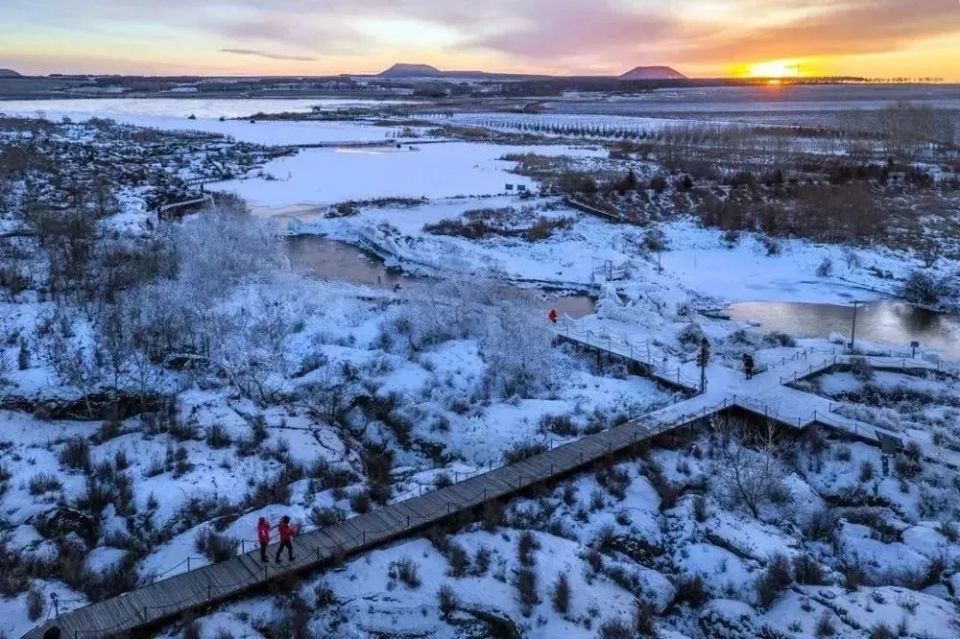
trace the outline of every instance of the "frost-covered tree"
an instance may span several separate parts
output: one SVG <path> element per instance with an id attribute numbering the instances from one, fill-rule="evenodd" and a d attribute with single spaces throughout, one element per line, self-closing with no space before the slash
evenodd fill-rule
<path id="1" fill-rule="evenodd" d="M 760 519 L 763 507 L 771 503 L 781 503 L 789 498 L 789 491 L 784 482 L 785 472 L 777 454 L 778 444 L 774 425 L 768 422 L 759 433 L 742 432 L 738 435 L 730 438 L 722 453 L 722 463 L 719 467 L 719 488 L 722 496 L 731 504 L 745 506 L 754 518 Z"/>

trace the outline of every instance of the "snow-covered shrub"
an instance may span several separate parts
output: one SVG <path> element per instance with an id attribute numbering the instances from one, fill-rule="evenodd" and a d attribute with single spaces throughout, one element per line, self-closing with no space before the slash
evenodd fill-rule
<path id="1" fill-rule="evenodd" d="M 198 301 L 217 299 L 238 283 L 261 280 L 288 265 L 282 239 L 273 224 L 253 217 L 243 207 L 226 206 L 203 212 L 169 228 L 169 239 L 175 251 L 177 281 L 187 284 L 186 291 Z"/>
<path id="2" fill-rule="evenodd" d="M 28 482 L 29 493 L 34 496 L 38 496 L 53 491 L 60 490 L 61 486 L 61 482 L 52 474 L 40 472 L 32 476 Z"/>
<path id="3" fill-rule="evenodd" d="M 342 509 L 334 507 L 323 507 L 315 506 L 311 511 L 309 515 L 310 523 L 319 528 L 325 528 L 340 523 L 346 519 L 346 514 Z"/>
<path id="4" fill-rule="evenodd" d="M 598 639 L 634 639 L 637 633 L 628 621 L 620 618 L 607 619 L 599 628 Z"/>
<path id="5" fill-rule="evenodd" d="M 571 590 L 569 579 L 565 572 L 561 572 L 554 583 L 551 593 L 551 602 L 554 610 L 561 615 L 565 614 L 570 610 Z"/>
<path id="6" fill-rule="evenodd" d="M 31 355 L 29 347 L 25 339 L 19 340 L 19 345 L 17 359 L 19 370 L 25 370 L 30 367 Z M 4 364 L 0 361 L 0 371 L 3 371 Z M 0 378 L 2 378 L 2 372 L 0 372 Z"/>
<path id="7" fill-rule="evenodd" d="M 792 348 L 797 346 L 796 341 L 791 335 L 778 331 L 771 331 L 764 336 L 763 341 L 766 344 L 775 347 L 787 347 Z"/>
<path id="8" fill-rule="evenodd" d="M 843 577 L 843 586 L 850 592 L 857 591 L 866 582 L 867 576 L 863 566 L 859 559 L 855 557 L 848 558 L 844 557 L 839 566 L 840 571 Z"/>
<path id="9" fill-rule="evenodd" d="M 68 468 L 86 471 L 91 467 L 90 448 L 86 439 L 80 437 L 76 437 L 68 440 L 66 444 L 59 454 L 59 461 Z"/>
<path id="10" fill-rule="evenodd" d="M 823 585 L 827 583 L 825 574 L 822 566 L 812 555 L 806 554 L 799 554 L 794 556 L 792 564 L 794 577 L 797 583 L 804 585 Z"/>
<path id="11" fill-rule="evenodd" d="M 741 233 L 738 229 L 729 229 L 724 233 L 722 238 L 725 245 L 729 248 L 734 248 L 737 244 L 739 242 Z"/>
<path id="12" fill-rule="evenodd" d="M 902 478 L 907 479 L 915 477 L 919 474 L 922 468 L 919 462 L 904 454 L 897 454 L 894 463 L 894 468 L 897 475 Z"/>
<path id="13" fill-rule="evenodd" d="M 315 607 L 319 610 L 323 610 L 332 606 L 337 603 L 336 592 L 324 581 L 322 581 L 314 587 L 314 595 Z"/>
<path id="14" fill-rule="evenodd" d="M 705 581 L 700 574 L 690 575 L 686 574 L 680 576 L 674 580 L 675 593 L 674 604 L 688 604 L 694 608 L 702 607 L 710 598 Z"/>
<path id="15" fill-rule="evenodd" d="M 548 432 L 565 437 L 573 436 L 578 433 L 578 429 L 569 415 L 544 415 L 539 422 L 539 430 L 542 432 Z"/>
<path id="16" fill-rule="evenodd" d="M 675 507 L 680 493 L 680 488 L 668 479 L 667 479 L 659 465 L 655 463 L 649 463 L 646 467 L 646 475 L 656 491 L 660 500 L 660 510 L 663 511 L 669 510 Z"/>
<path id="17" fill-rule="evenodd" d="M 208 446 L 214 449 L 220 449 L 228 447 L 232 444 L 232 440 L 224 427 L 220 423 L 215 423 L 208 428 L 206 432 L 206 442 Z"/>
<path id="18" fill-rule="evenodd" d="M 628 470 L 622 467 L 616 466 L 612 467 L 605 467 L 597 471 L 595 476 L 599 484 L 605 488 L 612 496 L 621 501 L 625 498 L 627 489 L 630 485 L 632 481 Z"/>
<path id="19" fill-rule="evenodd" d="M 756 580 L 756 590 L 757 602 L 761 608 L 766 609 L 770 607 L 779 595 L 783 593 L 792 582 L 791 567 L 790 562 L 785 555 L 775 554 L 770 560 L 764 572 Z"/>
<path id="20" fill-rule="evenodd" d="M 863 357 L 855 356 L 850 358 L 849 363 L 850 371 L 856 379 L 863 383 L 871 381 L 874 376 L 874 371 L 868 360 Z"/>
<path id="21" fill-rule="evenodd" d="M 833 272 L 833 260 L 828 256 L 821 261 L 816 270 L 816 276 L 823 278 L 830 277 Z"/>
<path id="22" fill-rule="evenodd" d="M 516 463 L 544 452 L 548 450 L 547 444 L 542 442 L 528 440 L 515 442 L 512 446 L 503 452 L 503 462 L 507 465 Z"/>
<path id="23" fill-rule="evenodd" d="M 216 562 L 223 561 L 235 555 L 240 540 L 232 536 L 220 534 L 209 528 L 204 528 L 196 534 L 194 542 L 195 550 L 205 556 L 212 562 Z"/>
<path id="24" fill-rule="evenodd" d="M 527 529 L 519 535 L 517 543 L 517 554 L 519 565 L 528 566 L 533 566 L 536 562 L 534 552 L 541 547 L 533 533 Z"/>
<path id="25" fill-rule="evenodd" d="M 950 287 L 946 282 L 937 280 L 932 276 L 924 271 L 914 270 L 908 276 L 902 285 L 900 291 L 900 296 L 909 302 L 917 304 L 930 306 L 938 304 L 942 298 L 950 293 Z"/>
<path id="26" fill-rule="evenodd" d="M 514 585 L 516 589 L 521 606 L 522 612 L 524 616 L 529 616 L 532 612 L 533 607 L 539 604 L 541 600 L 538 593 L 537 576 L 536 571 L 530 567 L 520 567 L 516 572 L 514 581 Z"/>
<path id="27" fill-rule="evenodd" d="M 552 334 L 542 322 L 535 321 L 530 315 L 518 308 L 507 305 L 499 307 L 484 326 L 484 331 L 480 341 L 480 352 L 487 365 L 483 384 L 494 393 L 507 397 L 512 396 L 531 397 L 553 386 L 556 380 L 558 354 L 552 347 Z"/>
<path id="28" fill-rule="evenodd" d="M 389 499 L 391 491 L 391 479 L 393 463 L 393 453 L 388 449 L 369 446 L 364 450 L 363 459 L 364 471 L 367 479 L 370 498 L 377 503 L 384 504 Z"/>
<path id="29" fill-rule="evenodd" d="M 708 517 L 707 504 L 706 498 L 702 495 L 694 495 L 692 502 L 692 509 L 695 521 L 699 523 L 705 522 Z"/>
<path id="30" fill-rule="evenodd" d="M 702 340 L 705 336 L 703 331 L 699 324 L 693 323 L 689 323 L 678 333 L 678 340 L 685 350 L 690 351 L 699 347 Z"/>
<path id="31" fill-rule="evenodd" d="M 26 601 L 27 615 L 30 621 L 36 621 L 43 615 L 45 608 L 45 599 L 42 593 L 34 588 L 31 588 L 27 593 Z"/>
<path id="32" fill-rule="evenodd" d="M 360 490 L 351 493 L 349 499 L 350 507 L 355 513 L 362 514 L 369 512 L 371 505 L 370 493 L 366 490 Z"/>
<path id="33" fill-rule="evenodd" d="M 431 346 L 457 337 L 454 327 L 447 321 L 449 317 L 442 308 L 413 302 L 392 309 L 381 328 L 380 345 L 395 351 L 416 353 Z"/>
<path id="34" fill-rule="evenodd" d="M 422 583 L 418 566 L 414 561 L 405 557 L 393 562 L 389 566 L 389 578 L 398 580 L 411 589 L 417 589 Z"/>
<path id="35" fill-rule="evenodd" d="M 897 630 L 883 622 L 878 622 L 869 629 L 867 639 L 895 639 L 899 636 Z"/>
<path id="36" fill-rule="evenodd" d="M 454 589 L 448 584 L 444 584 L 437 590 L 438 607 L 443 618 L 447 618 L 461 606 L 460 601 Z"/>
<path id="37" fill-rule="evenodd" d="M 483 507 L 482 526 L 488 532 L 493 532 L 502 523 L 504 514 L 504 507 L 502 503 L 496 500 L 492 500 L 485 503 Z"/>
<path id="38" fill-rule="evenodd" d="M 775 239 L 768 236 L 761 236 L 760 240 L 766 251 L 768 256 L 779 255 L 782 251 L 781 243 Z"/>
<path id="39" fill-rule="evenodd" d="M 465 549 L 459 544 L 451 541 L 448 545 L 445 553 L 448 563 L 450 576 L 457 578 L 466 577 L 470 570 L 470 560 L 469 555 Z"/>

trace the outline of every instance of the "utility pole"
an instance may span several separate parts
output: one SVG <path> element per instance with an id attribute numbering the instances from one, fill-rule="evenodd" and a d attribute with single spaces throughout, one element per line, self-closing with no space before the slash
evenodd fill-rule
<path id="1" fill-rule="evenodd" d="M 708 363 L 710 355 L 710 349 L 709 342 L 705 336 L 701 341 L 700 351 L 697 356 L 697 362 L 700 367 L 701 371 L 700 390 L 701 394 L 705 392 L 706 384 L 706 367 Z"/>
<path id="2" fill-rule="evenodd" d="M 855 349 L 855 338 L 856 324 L 858 304 L 861 303 L 857 300 L 852 300 L 853 308 L 852 324 L 851 335 L 851 340 L 849 346 L 851 352 Z"/>

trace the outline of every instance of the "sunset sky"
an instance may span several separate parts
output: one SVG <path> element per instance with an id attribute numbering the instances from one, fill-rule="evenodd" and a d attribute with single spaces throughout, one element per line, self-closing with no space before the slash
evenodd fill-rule
<path id="1" fill-rule="evenodd" d="M 802 75 L 935 76 L 960 81 L 960 4 L 955 0 L 724 0 L 484 0 L 477 2 L 443 0 L 4 0 L 0 6 L 0 65 L 26 73 L 261 74 L 311 74 L 376 72 L 397 61 L 430 63 L 441 68 L 565 74 L 618 74 L 636 65 L 670 65 L 691 76 L 757 75 L 762 76 Z"/>

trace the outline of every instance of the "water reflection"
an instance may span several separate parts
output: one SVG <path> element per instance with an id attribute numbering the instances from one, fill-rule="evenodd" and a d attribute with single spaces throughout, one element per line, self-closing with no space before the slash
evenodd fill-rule
<path id="1" fill-rule="evenodd" d="M 903 302 L 883 300 L 859 305 L 857 311 L 856 337 L 860 339 L 906 346 L 912 341 L 919 341 L 923 347 L 942 350 L 948 358 L 960 359 L 960 316 L 944 315 L 917 308 Z M 764 330 L 776 330 L 809 337 L 827 337 L 832 333 L 839 333 L 849 339 L 853 321 L 853 306 L 783 302 L 745 302 L 731 305 L 729 311 L 732 318 L 741 321 L 757 321 Z"/>

